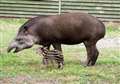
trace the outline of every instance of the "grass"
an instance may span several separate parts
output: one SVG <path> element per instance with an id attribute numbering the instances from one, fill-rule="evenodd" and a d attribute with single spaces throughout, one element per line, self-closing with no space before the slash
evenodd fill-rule
<path id="1" fill-rule="evenodd" d="M 21 25 L 22 24 L 27 20 L 24 19 L 0 19 L 0 81 L 4 79 L 6 79 L 10 77 L 25 76 L 29 78 L 29 77 L 33 77 L 32 78 L 30 81 L 35 79 L 36 81 L 40 80 L 45 81 L 51 81 L 55 83 L 53 84 L 119 84 L 120 82 L 120 49 L 118 48 L 107 48 L 99 49 L 100 51 L 100 55 L 96 65 L 92 67 L 84 67 L 80 62 L 80 60 L 84 60 L 86 59 L 86 55 L 85 48 L 81 47 L 77 47 L 80 45 L 75 45 L 69 46 L 63 45 L 63 51 L 65 59 L 65 65 L 63 70 L 60 70 L 53 67 L 46 67 L 41 64 L 41 57 L 36 54 L 35 51 L 36 46 L 30 49 L 26 50 L 23 51 L 16 54 L 6 52 L 6 49 L 10 41 L 13 39 L 16 34 L 16 32 Z M 118 37 L 119 35 L 119 28 L 117 28 L 117 29 L 110 26 L 107 26 L 107 37 Z"/>
<path id="2" fill-rule="evenodd" d="M 106 24 L 107 31 L 106 32 L 106 37 L 114 37 L 118 36 L 116 37 L 120 36 L 120 23 L 110 23 L 112 22 Z"/>

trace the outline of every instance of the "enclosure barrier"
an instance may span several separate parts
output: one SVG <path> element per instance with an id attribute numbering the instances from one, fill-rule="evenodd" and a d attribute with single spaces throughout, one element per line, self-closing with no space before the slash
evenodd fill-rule
<path id="1" fill-rule="evenodd" d="M 118 21 L 119 23 L 120 19 L 120 0 L 62 0 L 61 2 L 58 0 L 40 0 L 42 1 L 36 0 L 25 0 L 27 1 L 23 0 L 0 0 L 0 17 L 23 17 L 27 18 L 36 16 L 41 15 L 55 15 L 60 13 L 75 12 L 85 12 L 93 15 L 99 18 L 104 21 Z M 62 8 L 59 8 L 60 7 Z"/>

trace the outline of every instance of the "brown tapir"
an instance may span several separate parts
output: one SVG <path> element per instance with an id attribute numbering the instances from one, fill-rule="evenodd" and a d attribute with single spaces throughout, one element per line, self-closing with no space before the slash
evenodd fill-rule
<path id="1" fill-rule="evenodd" d="M 104 37 L 105 33 L 105 27 L 103 23 L 101 21 L 94 17 L 88 14 L 84 13 L 67 13 L 65 14 L 58 15 L 44 16 L 39 16 L 29 20 L 24 24 L 21 26 L 16 37 L 14 39 L 10 44 L 8 48 L 8 52 L 9 52 L 13 49 L 15 49 L 14 53 L 15 52 L 18 52 L 24 49 L 30 48 L 31 47 L 35 44 L 43 45 L 44 46 L 49 48 L 51 44 L 54 48 L 55 49 L 62 51 L 61 46 L 61 44 L 66 44 L 71 45 L 75 44 L 84 43 L 85 46 L 87 51 L 87 64 L 85 65 L 89 66 L 94 65 L 98 57 L 99 52 L 98 51 L 96 47 L 96 45 L 97 41 Z"/>

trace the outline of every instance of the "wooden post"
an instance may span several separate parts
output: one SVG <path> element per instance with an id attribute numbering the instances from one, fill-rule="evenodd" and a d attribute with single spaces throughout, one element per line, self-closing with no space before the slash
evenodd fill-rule
<path id="1" fill-rule="evenodd" d="M 61 12 L 61 6 L 62 0 L 59 0 L 59 12 L 58 12 L 60 16 Z"/>

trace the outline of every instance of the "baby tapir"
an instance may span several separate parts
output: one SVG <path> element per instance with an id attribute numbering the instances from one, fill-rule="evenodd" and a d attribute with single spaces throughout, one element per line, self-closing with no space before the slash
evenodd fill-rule
<path id="1" fill-rule="evenodd" d="M 40 56 L 41 53 L 43 56 L 43 63 L 47 65 L 51 62 L 54 66 L 54 63 L 58 63 L 57 64 L 59 69 L 60 67 L 62 70 L 63 66 L 63 62 L 64 58 L 63 60 L 63 55 L 61 51 L 57 50 L 49 50 L 45 47 L 39 47 L 38 49 L 37 47 L 37 52 Z M 55 61 L 56 62 L 54 62 L 54 61 Z"/>
<path id="2" fill-rule="evenodd" d="M 8 52 L 9 52 L 14 49 L 15 51 L 13 52 L 18 52 L 24 49 L 30 48 L 35 44 L 41 45 L 48 48 L 49 50 L 50 45 L 53 45 L 54 49 L 61 51 L 62 51 L 61 46 L 61 44 L 66 44 L 71 45 L 75 44 L 84 43 L 85 47 L 86 47 L 87 55 L 87 59 L 86 64 L 87 66 L 91 66 L 95 64 L 98 57 L 99 53 L 96 47 L 96 43 L 99 42 L 97 41 L 104 37 L 105 33 L 105 27 L 103 23 L 95 17 L 85 13 L 66 13 L 64 14 L 58 15 L 54 15 L 48 16 L 50 15 L 44 16 L 39 16 L 29 20 L 24 24 L 20 27 L 17 35 L 14 39 L 10 44 L 8 48 Z"/>

